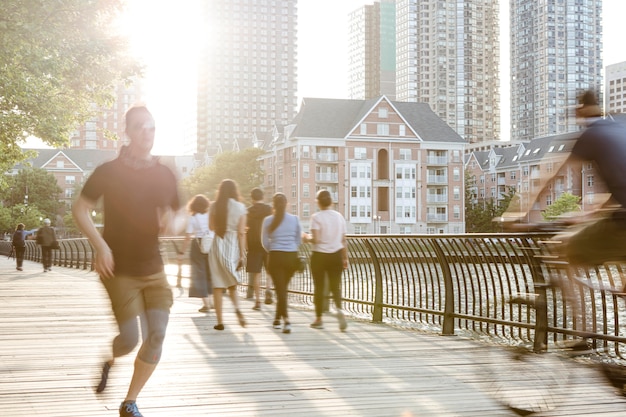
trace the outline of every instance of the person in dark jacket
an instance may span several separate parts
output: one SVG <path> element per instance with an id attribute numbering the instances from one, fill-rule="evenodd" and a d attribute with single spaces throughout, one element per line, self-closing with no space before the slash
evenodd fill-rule
<path id="1" fill-rule="evenodd" d="M 51 226 L 51 220 L 47 218 L 43 220 L 44 226 L 40 228 L 37 232 L 37 242 L 41 247 L 43 268 L 44 272 L 51 271 L 52 257 L 52 250 L 55 245 L 57 241 L 54 229 Z"/>
<path id="2" fill-rule="evenodd" d="M 15 254 L 16 264 L 16 268 L 19 272 L 23 270 L 23 263 L 26 244 L 25 245 L 26 236 L 27 236 L 33 233 L 30 231 L 26 231 L 24 224 L 20 223 L 17 226 L 12 238 L 12 246 L 14 250 Z"/>
<path id="3" fill-rule="evenodd" d="M 261 310 L 260 297 L 261 295 L 260 284 L 262 269 L 265 265 L 267 280 L 265 303 L 272 304 L 272 293 L 270 289 L 270 277 L 267 271 L 267 263 L 268 255 L 263 246 L 261 240 L 261 229 L 264 218 L 272 214 L 272 210 L 271 206 L 263 202 L 264 196 L 263 191 L 259 188 L 254 188 L 251 192 L 251 198 L 253 203 L 247 210 L 247 255 L 246 270 L 248 274 L 249 281 L 248 292 L 247 291 L 248 298 L 252 298 L 254 292 L 255 301 L 254 310 Z"/>

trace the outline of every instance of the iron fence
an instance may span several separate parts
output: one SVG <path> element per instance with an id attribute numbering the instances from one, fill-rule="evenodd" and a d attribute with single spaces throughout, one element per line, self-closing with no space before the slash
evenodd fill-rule
<path id="1" fill-rule="evenodd" d="M 516 234 L 416 235 L 352 235 L 348 237 L 349 268 L 343 274 L 344 309 L 355 318 L 419 328 L 447 335 L 464 334 L 509 344 L 522 344 L 540 350 L 562 341 L 582 336 L 589 338 L 595 349 L 610 357 L 623 359 L 625 338 L 622 332 L 625 308 L 623 298 L 605 288 L 622 288 L 626 264 L 610 263 L 592 268 L 580 268 L 576 271 L 559 262 L 547 261 L 552 258 L 551 246 L 544 243 L 552 236 L 546 233 Z M 94 252 L 86 239 L 60 240 L 60 249 L 53 251 L 53 265 L 71 268 L 92 269 Z M 313 285 L 308 266 L 302 273 L 296 273 L 289 286 L 289 303 L 313 308 Z M 175 264 L 183 238 L 162 238 L 162 253 L 169 270 L 178 276 L 178 283 L 189 276 L 187 261 L 182 265 Z M 562 291 L 546 284 L 549 280 L 571 278 L 572 273 L 578 273 L 574 293 L 582 308 L 579 314 L 574 314 L 572 304 Z M 26 260 L 41 261 L 41 251 L 34 241 L 27 241 Z M 0 242 L 0 254 L 9 255 L 11 248 L 10 242 Z M 300 247 L 301 254 L 310 260 L 311 248 L 306 243 Z M 241 291 L 245 292 L 248 282 L 247 274 L 243 273 Z"/>

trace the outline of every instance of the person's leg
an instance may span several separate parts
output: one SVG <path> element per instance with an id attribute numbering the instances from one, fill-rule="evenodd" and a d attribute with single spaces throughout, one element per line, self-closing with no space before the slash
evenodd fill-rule
<path id="1" fill-rule="evenodd" d="M 277 265 L 272 266 L 272 274 L 274 281 L 275 290 L 276 296 L 276 300 L 275 321 L 279 321 L 283 319 L 287 320 L 286 309 L 286 274 L 285 267 L 280 263 L 283 263 L 285 259 L 282 255 L 279 260 Z M 276 258 L 280 258 L 277 255 Z M 273 263 L 274 258 L 272 258 Z"/>
<path id="2" fill-rule="evenodd" d="M 21 270 L 23 266 L 23 262 L 25 250 L 25 247 L 16 247 L 15 249 L 16 267 Z"/>
<path id="3" fill-rule="evenodd" d="M 169 318 L 169 311 L 165 310 L 151 309 L 146 312 L 147 332 L 144 336 L 144 340 L 136 358 L 134 365 L 134 371 L 125 400 L 126 401 L 135 401 L 137 397 L 154 371 L 161 357 L 163 343 Z"/>
<path id="4" fill-rule="evenodd" d="M 239 323 L 242 327 L 245 327 L 246 325 L 245 319 L 243 315 L 239 309 L 238 296 L 237 289 L 237 285 L 234 285 L 230 287 L 229 286 L 228 290 L 230 298 L 235 308 L 235 310 Z"/>
<path id="5" fill-rule="evenodd" d="M 261 273 L 253 273 L 251 274 L 252 278 L 253 288 L 254 292 L 255 304 L 255 308 L 260 307 L 261 287 L 260 283 L 261 277 Z"/>
<path id="6" fill-rule="evenodd" d="M 324 297 L 326 268 L 322 253 L 313 252 L 311 258 L 311 270 L 314 286 L 314 301 L 316 320 L 313 324 L 319 323 L 320 327 L 322 322 L 323 305 Z"/>
<path id="7" fill-rule="evenodd" d="M 347 324 L 344 313 L 342 309 L 342 281 L 343 264 L 341 255 L 341 251 L 333 254 L 328 254 L 328 275 L 329 289 L 334 301 L 337 312 L 337 317 L 340 330 L 343 331 L 347 328 Z"/>
<path id="8" fill-rule="evenodd" d="M 215 314 L 216 312 L 217 325 L 214 327 L 219 330 L 223 330 L 222 307 L 222 298 L 223 288 L 214 288 L 213 291 Z"/>

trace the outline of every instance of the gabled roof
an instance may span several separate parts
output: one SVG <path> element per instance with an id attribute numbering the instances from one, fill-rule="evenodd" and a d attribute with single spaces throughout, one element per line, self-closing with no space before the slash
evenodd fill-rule
<path id="1" fill-rule="evenodd" d="M 498 152 L 500 155 L 500 159 L 498 165 L 498 169 L 511 168 L 518 166 L 518 154 L 525 149 L 521 144 L 516 146 L 509 147 L 503 148 L 499 148 Z"/>
<path id="2" fill-rule="evenodd" d="M 533 139 L 527 144 L 526 149 L 516 161 L 527 163 L 534 162 L 538 162 L 545 158 L 549 158 L 553 154 L 566 152 L 570 152 L 574 145 L 576 140 L 580 136 L 580 132 L 572 132 L 574 133 L 569 133 L 544 137 Z"/>
<path id="3" fill-rule="evenodd" d="M 300 110 L 294 119 L 295 129 L 289 137 L 329 138 L 345 139 L 369 113 L 373 111 L 378 103 L 383 100 L 387 100 L 397 111 L 400 117 L 405 120 L 409 128 L 413 130 L 419 138 L 426 141 L 464 143 L 464 139 L 460 136 L 433 112 L 427 103 L 413 103 L 389 101 L 384 95 L 375 99 L 364 100 L 310 98 L 303 98 Z"/>
<path id="4" fill-rule="evenodd" d="M 33 151 L 37 152 L 36 158 L 28 159 L 20 164 L 16 165 L 15 169 L 23 169 L 28 163 L 36 168 L 46 168 L 47 163 L 60 154 L 76 166 L 79 170 L 84 171 L 91 172 L 98 166 L 107 161 L 114 159 L 117 155 L 117 151 L 112 150 L 82 149 L 23 149 L 26 151 Z"/>

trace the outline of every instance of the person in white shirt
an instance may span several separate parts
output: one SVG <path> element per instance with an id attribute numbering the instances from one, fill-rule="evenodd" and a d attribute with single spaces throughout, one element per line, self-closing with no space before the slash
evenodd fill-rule
<path id="1" fill-rule="evenodd" d="M 186 237 L 181 251 L 178 255 L 180 259 L 186 251 L 191 241 L 190 261 L 191 275 L 189 294 L 189 298 L 202 298 L 203 306 L 197 311 L 207 313 L 210 311 L 210 296 L 213 291 L 211 280 L 211 276 L 208 261 L 208 255 L 201 252 L 200 239 L 206 235 L 212 235 L 213 231 L 209 230 L 209 216 L 208 212 L 210 204 L 209 199 L 203 195 L 200 194 L 195 196 L 188 202 L 187 207 L 189 214 L 186 231 Z"/>
<path id="2" fill-rule="evenodd" d="M 320 190 L 316 197 L 320 211 L 311 216 L 311 234 L 304 240 L 314 244 L 311 259 L 311 271 L 314 283 L 314 300 L 316 319 L 311 325 L 312 328 L 323 329 L 323 323 L 322 318 L 326 276 L 328 279 L 330 292 L 334 300 L 341 332 L 347 329 L 347 323 L 342 308 L 342 284 L 341 280 L 343 269 L 348 268 L 348 260 L 346 240 L 346 223 L 344 217 L 338 212 L 331 209 L 332 199 L 328 190 Z"/>

